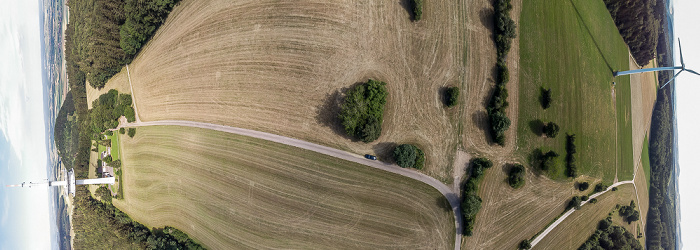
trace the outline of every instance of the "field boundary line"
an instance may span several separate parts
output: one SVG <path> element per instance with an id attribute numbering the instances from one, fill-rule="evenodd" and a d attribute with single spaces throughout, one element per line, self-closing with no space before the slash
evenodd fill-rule
<path id="1" fill-rule="evenodd" d="M 378 161 L 367 160 L 363 156 L 333 148 L 293 138 L 247 129 L 215 124 L 199 122 L 179 120 L 167 120 L 142 122 L 137 119 L 137 122 L 131 123 L 122 123 L 116 129 L 124 127 L 126 128 L 150 126 L 174 126 L 191 127 L 207 129 L 223 132 L 246 136 L 278 143 L 308 150 L 364 165 L 400 175 L 422 182 L 434 188 L 442 194 L 449 202 L 454 214 L 455 220 L 455 249 L 461 249 L 461 233 L 463 230 L 463 220 L 460 208 L 460 196 L 449 187 L 438 180 L 415 170 L 402 168 L 395 164 L 390 164 Z"/>

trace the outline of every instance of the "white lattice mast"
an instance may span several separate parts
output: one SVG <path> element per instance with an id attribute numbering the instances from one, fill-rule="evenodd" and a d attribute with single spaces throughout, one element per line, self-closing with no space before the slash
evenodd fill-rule
<path id="1" fill-rule="evenodd" d="M 692 70 L 686 68 L 683 59 L 681 44 L 679 38 L 679 50 L 680 56 L 681 66 L 666 67 L 659 67 L 646 69 L 642 69 L 625 71 L 614 72 L 614 76 L 628 75 L 633 74 L 648 72 L 661 71 L 671 70 L 672 71 L 679 69 L 680 71 L 674 75 L 671 79 L 660 87 L 660 89 L 664 87 L 669 83 L 675 79 L 682 71 L 687 71 L 696 75 L 700 75 L 700 74 Z"/>
<path id="2" fill-rule="evenodd" d="M 63 171 L 64 175 L 63 181 L 50 181 L 47 179 L 37 182 L 23 182 L 22 184 L 12 185 L 8 185 L 5 187 L 26 187 L 30 188 L 35 187 L 51 187 L 62 186 L 66 187 L 66 195 L 75 195 L 75 186 L 78 185 L 103 184 L 115 184 L 115 177 L 99 178 L 93 179 L 75 180 L 75 176 L 72 168 L 67 172 Z"/>

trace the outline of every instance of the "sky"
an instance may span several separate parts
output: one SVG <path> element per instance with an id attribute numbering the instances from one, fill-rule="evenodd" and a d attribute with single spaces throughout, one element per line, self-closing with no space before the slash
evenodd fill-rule
<path id="1" fill-rule="evenodd" d="M 49 195 L 48 188 L 5 188 L 6 184 L 18 184 L 25 181 L 46 179 L 48 161 L 44 91 L 42 79 L 41 40 L 40 34 L 42 27 L 40 20 L 41 8 L 39 0 L 2 0 L 2 8 L 0 8 L 0 249 L 52 249 L 50 226 Z"/>
<path id="2" fill-rule="evenodd" d="M 700 174 L 698 167 L 700 163 L 700 132 L 700 113 L 698 109 L 700 105 L 700 99 L 695 95 L 700 94 L 700 76 L 685 72 L 676 79 L 676 89 L 678 138 L 680 174 L 679 185 L 681 216 L 680 220 L 681 226 L 681 241 L 684 249 L 700 249 L 700 223 L 700 191 L 700 183 L 697 179 Z M 681 39 L 684 59 L 687 68 L 700 71 L 700 30 L 696 27 L 700 18 L 697 13 L 700 8 L 700 1 L 694 0 L 674 0 L 674 19 L 676 36 Z M 677 55 L 675 60 L 679 63 L 680 59 Z"/>

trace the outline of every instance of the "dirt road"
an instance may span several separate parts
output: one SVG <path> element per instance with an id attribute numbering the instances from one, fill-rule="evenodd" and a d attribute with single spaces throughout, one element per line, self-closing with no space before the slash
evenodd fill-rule
<path id="1" fill-rule="evenodd" d="M 570 209 L 559 218 L 546 229 L 531 242 L 531 246 L 534 247 L 538 243 L 550 232 L 555 228 L 562 222 L 570 215 L 576 211 L 576 209 Z M 615 187 L 626 184 L 631 184 L 635 185 L 633 180 L 631 181 L 626 181 L 618 182 L 608 187 L 605 191 L 601 192 L 595 194 L 590 196 L 588 200 L 582 202 L 581 205 L 582 206 L 592 199 L 597 197 L 611 190 Z M 635 190 L 636 192 L 636 185 Z"/>
<path id="2" fill-rule="evenodd" d="M 124 127 L 161 126 L 178 126 L 202 128 L 252 137 L 292 146 L 324 154 L 345 160 L 354 162 L 386 171 L 397 174 L 423 182 L 435 188 L 446 197 L 451 206 L 455 216 L 455 226 L 456 230 L 455 249 L 461 249 L 461 234 L 463 226 L 459 196 L 449 187 L 436 179 L 411 169 L 405 169 L 393 164 L 389 164 L 378 161 L 369 160 L 360 155 L 353 154 L 348 152 L 296 139 L 268 133 L 246 129 L 214 124 L 188 121 L 178 120 L 164 120 L 162 121 L 126 123 L 122 123 L 117 129 Z"/>

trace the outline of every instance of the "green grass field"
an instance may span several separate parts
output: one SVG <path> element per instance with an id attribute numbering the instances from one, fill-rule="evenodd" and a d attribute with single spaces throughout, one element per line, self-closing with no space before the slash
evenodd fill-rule
<path id="1" fill-rule="evenodd" d="M 453 248 L 455 234 L 454 219 L 451 208 L 442 194 L 430 186 L 405 177 L 298 148 L 257 139 L 209 130 L 175 126 L 140 127 L 134 138 L 122 137 L 123 149 L 124 200 L 114 200 L 114 205 L 148 227 L 173 226 L 183 231 L 210 249 L 271 248 L 295 248 L 308 249 L 339 248 L 354 249 L 419 248 L 442 249 Z"/>
<path id="2" fill-rule="evenodd" d="M 641 158 L 642 156 L 642 164 L 644 171 L 646 179 L 647 185 L 647 187 L 650 187 L 650 175 L 651 177 L 650 168 L 649 147 L 649 143 L 646 134 L 644 140 L 643 144 L 643 148 Z"/>
<path id="3" fill-rule="evenodd" d="M 120 149 L 119 145 L 120 141 L 118 131 L 115 131 L 112 136 L 106 136 L 108 137 L 106 138 L 111 140 L 111 151 L 112 159 L 115 160 L 120 159 Z"/>
<path id="4" fill-rule="evenodd" d="M 536 148 L 554 149 L 558 154 L 561 166 L 559 171 L 548 174 L 553 179 L 566 179 L 564 168 L 566 133 L 576 134 L 577 158 L 578 173 L 601 178 L 608 183 L 612 183 L 617 172 L 619 180 L 631 180 L 633 175 L 630 106 L 630 81 L 628 76 L 612 78 L 613 71 L 629 69 L 628 50 L 602 1 L 570 0 L 558 1 L 524 0 L 520 21 L 520 50 L 521 60 L 519 104 L 518 149 L 520 157 L 528 159 Z M 538 135 L 541 124 L 551 121 L 557 123 L 561 128 L 559 136 L 553 140 Z M 539 100 L 541 87 L 552 89 L 553 102 L 549 109 L 543 110 Z M 613 81 L 617 83 L 615 87 L 611 86 Z"/>

